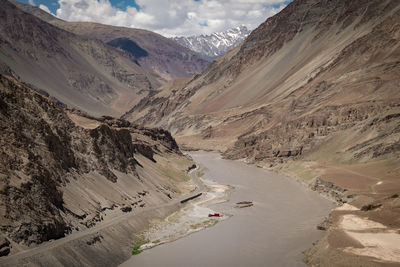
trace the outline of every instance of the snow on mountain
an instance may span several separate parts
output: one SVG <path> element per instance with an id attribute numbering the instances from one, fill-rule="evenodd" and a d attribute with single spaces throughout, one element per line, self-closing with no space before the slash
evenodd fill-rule
<path id="1" fill-rule="evenodd" d="M 243 25 L 230 29 L 224 32 L 217 32 L 210 35 L 204 35 L 184 37 L 176 37 L 170 38 L 179 44 L 188 48 L 198 53 L 206 58 L 210 59 L 214 59 L 218 57 L 223 55 L 230 50 L 241 43 L 250 33 L 251 31 L 247 29 L 247 27 Z"/>

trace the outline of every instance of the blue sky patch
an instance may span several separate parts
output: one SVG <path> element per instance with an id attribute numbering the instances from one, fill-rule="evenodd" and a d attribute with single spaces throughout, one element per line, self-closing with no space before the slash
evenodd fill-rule
<path id="1" fill-rule="evenodd" d="M 121 10 L 125 11 L 128 6 L 133 7 L 135 7 L 138 11 L 140 10 L 140 6 L 136 4 L 135 0 L 110 0 L 110 3 L 115 7 Z M 48 7 L 51 12 L 51 13 L 56 14 L 56 10 L 60 7 L 57 0 L 33 0 L 36 6 L 38 6 L 42 4 Z M 15 0 L 24 4 L 30 4 L 28 0 Z"/>
<path id="2" fill-rule="evenodd" d="M 51 12 L 51 13 L 55 14 L 57 9 L 60 7 L 58 3 L 58 1 L 52 0 L 34 0 L 35 5 L 38 6 L 41 4 L 42 4 L 48 7 Z M 30 4 L 28 0 L 17 0 L 17 1 L 22 3 L 25 4 Z"/>
<path id="3" fill-rule="evenodd" d="M 281 7 L 283 4 L 285 6 L 292 2 L 292 0 L 288 1 L 286 1 L 282 3 L 278 4 L 273 4 L 272 7 L 277 9 Z"/>
<path id="4" fill-rule="evenodd" d="M 133 7 L 135 7 L 138 11 L 140 10 L 140 6 L 136 4 L 135 0 L 110 0 L 112 6 L 117 7 L 117 8 L 122 10 L 125 11 L 128 6 Z"/>

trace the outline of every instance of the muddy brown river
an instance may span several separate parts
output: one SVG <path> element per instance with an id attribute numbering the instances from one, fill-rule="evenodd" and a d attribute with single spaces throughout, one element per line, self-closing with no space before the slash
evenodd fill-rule
<path id="1" fill-rule="evenodd" d="M 316 230 L 316 226 L 327 215 L 334 204 L 290 178 L 258 168 L 252 167 L 237 161 L 223 160 L 218 154 L 203 152 L 191 153 L 195 161 L 209 169 L 205 174 L 205 178 L 220 184 L 228 184 L 234 187 L 231 197 L 229 201 L 211 206 L 214 211 L 234 215 L 227 220 L 222 221 L 214 226 L 169 243 L 164 244 L 145 251 L 138 255 L 133 256 L 120 266 L 131 266 L 306 266 L 303 262 L 303 251 L 311 247 L 313 242 L 322 237 L 323 232 Z M 241 201 L 253 201 L 254 206 L 240 209 L 234 207 L 236 203 Z"/>

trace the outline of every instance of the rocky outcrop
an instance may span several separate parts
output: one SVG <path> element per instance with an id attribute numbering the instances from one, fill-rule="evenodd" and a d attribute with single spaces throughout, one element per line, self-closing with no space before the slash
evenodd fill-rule
<path id="1" fill-rule="evenodd" d="M 164 130 L 138 127 L 126 121 L 106 116 L 99 118 L 92 117 L 76 110 L 68 111 L 76 115 L 81 114 L 83 119 L 91 119 L 100 125 L 91 129 L 83 128 L 74 123 L 66 112 L 55 103 L 12 78 L 0 75 L 0 210 L 2 214 L 0 221 L 0 233 L 13 242 L 23 245 L 39 244 L 48 240 L 61 238 L 74 231 L 91 227 L 102 221 L 108 210 L 121 207 L 122 212 L 132 211 L 156 203 L 161 203 L 180 194 L 170 181 L 166 184 L 155 177 L 143 184 L 143 180 L 146 176 L 143 164 L 139 163 L 136 158 L 140 155 L 151 160 L 156 165 L 154 155 L 165 153 L 184 158 L 171 134 Z M 9 252 L 8 244 L 5 240 L 0 246 L 3 256 Z M 95 176 L 96 183 L 91 184 Z M 121 188 L 121 182 L 127 189 Z M 183 172 L 188 168 L 183 166 Z"/>
<path id="2" fill-rule="evenodd" d="M 76 114 L 82 117 L 87 118 L 93 121 L 97 121 L 107 125 L 113 128 L 124 128 L 129 129 L 130 133 L 143 135 L 148 137 L 157 142 L 156 144 L 161 144 L 171 152 L 175 153 L 180 154 L 181 152 L 178 145 L 175 140 L 172 136 L 170 132 L 161 128 L 150 128 L 138 125 L 121 118 L 116 118 L 108 116 L 94 117 L 84 112 L 74 109 L 69 110 L 70 113 Z M 150 159 L 153 155 L 147 148 L 139 146 L 142 144 L 136 142 L 137 139 L 132 139 L 134 146 L 135 151 L 141 150 L 144 154 L 142 155 L 147 155 Z M 158 150 L 157 146 L 154 146 L 153 149 Z"/>
<path id="3" fill-rule="evenodd" d="M 233 147 L 227 150 L 224 154 L 227 158 L 236 159 L 245 157 L 257 161 L 273 161 L 279 158 L 296 158 L 316 148 L 328 139 L 335 133 L 349 129 L 353 129 L 361 135 L 368 130 L 375 129 L 380 132 L 373 138 L 350 147 L 346 151 L 353 154 L 355 159 L 372 159 L 389 155 L 396 152 L 396 148 L 397 144 L 390 141 L 400 132 L 395 122 L 396 118 L 395 113 L 399 106 L 397 101 L 390 101 L 384 102 L 373 101 L 354 105 L 332 106 L 317 110 L 314 114 L 291 120 L 286 119 L 285 121 L 274 125 L 267 130 L 254 134 L 250 131 L 244 135 L 240 136 Z M 383 118 L 393 118 L 388 121 Z M 255 128 L 253 132 L 257 131 L 260 128 Z"/>
<path id="4" fill-rule="evenodd" d="M 323 231 L 324 231 L 328 230 L 332 223 L 329 219 L 328 217 L 325 217 L 323 221 L 317 225 L 317 229 Z"/>
<path id="5" fill-rule="evenodd" d="M 318 193 L 339 204 L 347 203 L 348 202 L 347 198 L 345 194 L 348 190 L 335 185 L 331 182 L 326 181 L 320 178 L 316 178 L 310 185 L 310 187 L 313 191 L 317 191 Z"/>
<path id="6" fill-rule="evenodd" d="M 7 239 L 2 237 L 0 240 L 0 257 L 3 256 L 7 256 L 10 252 L 10 243 Z"/>

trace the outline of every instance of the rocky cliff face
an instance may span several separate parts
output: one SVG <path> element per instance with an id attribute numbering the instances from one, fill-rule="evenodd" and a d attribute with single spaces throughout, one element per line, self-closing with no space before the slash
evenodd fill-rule
<path id="1" fill-rule="evenodd" d="M 210 63 L 203 59 L 196 53 L 187 48 L 176 43 L 156 33 L 145 30 L 113 26 L 87 22 L 67 22 L 56 18 L 36 7 L 16 3 L 17 6 L 26 12 L 34 15 L 58 27 L 75 34 L 99 40 L 112 46 L 128 52 L 133 55 L 140 65 L 147 70 L 155 73 L 168 80 L 180 77 L 190 77 L 202 72 Z"/>
<path id="2" fill-rule="evenodd" d="M 8 253 L 20 250 L 32 244 L 38 244 L 51 239 L 58 239 L 70 233 L 85 229 L 107 219 L 108 212 L 114 212 L 112 217 L 124 212 L 135 212 L 145 207 L 160 204 L 185 192 L 180 185 L 184 183 L 185 171 L 192 163 L 182 155 L 175 141 L 166 130 L 137 127 L 125 121 L 109 117 L 95 118 L 75 110 L 66 112 L 58 107 L 55 103 L 13 79 L 0 75 L 0 209 L 1 214 L 0 227 L 0 235 L 4 238 Z M 181 162 L 177 165 L 168 163 L 168 170 L 177 174 L 173 181 L 164 174 L 168 159 L 172 157 Z"/>
<path id="3" fill-rule="evenodd" d="M 75 107 L 95 115 L 120 115 L 155 88 L 159 87 L 164 80 L 160 77 L 140 67 L 133 55 L 111 47 L 99 41 L 79 36 L 58 28 L 34 16 L 22 11 L 7 1 L 1 1 L 0 25 L 0 59 L 1 65 L 10 70 L 24 82 L 40 90 L 45 92 L 71 107 Z"/>
<path id="4" fill-rule="evenodd" d="M 210 35 L 204 35 L 184 37 L 176 37 L 170 38 L 174 41 L 183 46 L 188 48 L 193 51 L 197 52 L 205 58 L 212 60 L 225 54 L 230 50 L 237 46 L 244 41 L 251 31 L 247 29 L 247 27 L 243 25 L 235 28 L 233 28 L 223 32 L 217 32 Z"/>

